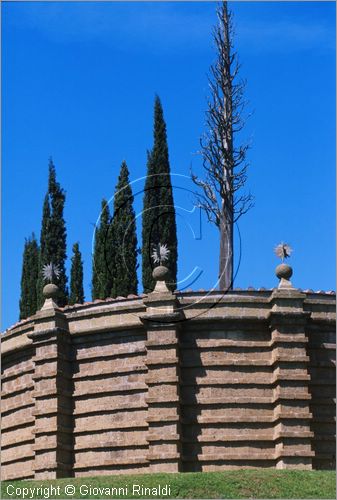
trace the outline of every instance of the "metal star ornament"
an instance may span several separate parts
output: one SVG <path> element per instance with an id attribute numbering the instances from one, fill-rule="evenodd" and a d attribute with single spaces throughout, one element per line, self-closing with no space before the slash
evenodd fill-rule
<path id="1" fill-rule="evenodd" d="M 289 258 L 293 250 L 288 244 L 282 242 L 274 248 L 274 252 L 278 258 L 279 257 L 282 261 L 283 263 L 284 259 L 285 259 Z"/>
<path id="2" fill-rule="evenodd" d="M 43 266 L 42 274 L 45 281 L 49 281 L 49 283 L 52 283 L 54 275 L 57 279 L 59 277 L 60 273 L 59 267 L 58 266 L 53 264 L 54 263 L 50 263 Z"/>
<path id="3" fill-rule="evenodd" d="M 169 259 L 168 258 L 170 251 L 165 244 L 160 244 L 160 243 L 154 247 L 151 256 L 155 264 L 163 265 L 161 264 Z"/>

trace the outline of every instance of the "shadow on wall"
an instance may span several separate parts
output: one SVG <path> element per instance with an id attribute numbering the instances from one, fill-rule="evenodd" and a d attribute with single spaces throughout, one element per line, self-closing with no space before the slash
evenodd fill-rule
<path id="1" fill-rule="evenodd" d="M 310 379 L 309 389 L 312 398 L 310 408 L 313 418 L 311 424 L 311 429 L 314 433 L 314 437 L 312 441 L 312 448 L 315 453 L 313 460 L 313 468 L 330 470 L 336 468 L 336 452 L 335 433 L 336 429 L 335 418 L 336 412 L 335 399 L 335 357 L 336 353 L 335 348 L 335 333 L 328 329 L 324 332 L 324 327 L 316 328 L 312 325 L 308 333 L 309 340 L 308 345 L 308 353 L 310 358 L 309 369 Z"/>
<path id="2" fill-rule="evenodd" d="M 233 466 L 233 456 L 235 467 L 275 467 L 273 432 L 273 423 L 267 420 L 273 413 L 273 404 L 266 402 L 271 394 L 272 368 L 266 364 L 262 366 L 249 365 L 249 360 L 261 355 L 270 356 L 270 333 L 268 329 L 255 332 L 244 332 L 244 344 L 251 339 L 253 344 L 247 347 L 230 345 L 232 341 L 239 342 L 241 334 L 229 327 L 222 330 L 216 325 L 208 325 L 207 331 L 197 330 L 195 326 L 184 331 L 181 340 L 181 383 L 182 445 L 182 471 L 187 472 L 206 471 L 212 465 L 221 469 Z M 235 363 L 235 359 L 243 356 L 247 361 L 242 365 Z M 247 460 L 249 454 L 257 458 Z M 268 416 L 264 419 L 259 420 L 259 416 Z M 256 344 L 265 344 L 261 348 Z M 259 401 L 253 403 L 256 396 Z M 247 396 L 242 398 L 242 391 Z"/>

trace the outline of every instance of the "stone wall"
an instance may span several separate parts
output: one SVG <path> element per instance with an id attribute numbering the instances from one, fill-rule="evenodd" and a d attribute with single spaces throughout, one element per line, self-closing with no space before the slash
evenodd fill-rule
<path id="1" fill-rule="evenodd" d="M 244 467 L 305 468 L 334 468 L 335 374 L 335 294 L 304 292 L 292 288 L 288 289 L 233 291 L 222 296 L 217 292 L 189 292 L 174 294 L 162 289 L 146 296 L 113 299 L 58 309 L 50 299 L 34 317 L 13 326 L 2 336 L 2 414 L 2 479 L 44 478 L 167 471 L 210 471 Z"/>

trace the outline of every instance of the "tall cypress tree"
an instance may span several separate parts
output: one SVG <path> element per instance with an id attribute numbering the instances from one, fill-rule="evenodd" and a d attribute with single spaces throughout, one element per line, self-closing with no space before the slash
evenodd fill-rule
<path id="1" fill-rule="evenodd" d="M 100 221 L 95 233 L 92 278 L 92 299 L 104 299 L 109 296 L 111 292 L 113 279 L 112 280 L 113 258 L 113 249 L 111 233 L 111 217 L 109 207 L 107 201 L 103 198 L 101 205 L 101 212 Z"/>
<path id="2" fill-rule="evenodd" d="M 129 181 L 129 173 L 127 165 L 125 161 L 122 162 L 114 199 L 114 210 L 112 222 L 112 235 L 114 250 L 113 275 L 113 281 L 111 293 L 112 296 L 126 296 L 129 294 L 137 294 L 137 286 L 138 282 L 137 275 L 137 243 L 135 213 L 133 207 L 133 203 L 134 199 Z"/>
<path id="3" fill-rule="evenodd" d="M 55 281 L 59 288 L 59 295 L 58 302 L 60 306 L 64 306 L 68 300 L 67 278 L 65 269 L 66 253 L 66 229 L 63 215 L 65 199 L 65 193 L 56 180 L 56 173 L 55 166 L 50 158 L 49 165 L 49 169 L 48 190 L 44 201 L 40 243 L 40 254 L 39 277 L 37 284 L 38 298 L 38 306 L 41 307 L 43 303 L 42 291 L 43 287 L 42 270 L 44 265 L 51 262 L 59 267 L 60 275 Z"/>
<path id="4" fill-rule="evenodd" d="M 56 180 L 56 172 L 52 160 L 50 160 L 49 167 L 49 190 L 51 201 L 51 205 L 50 236 L 52 261 L 59 267 L 60 274 L 57 280 L 57 284 L 60 289 L 58 303 L 62 306 L 66 305 L 68 301 L 68 296 L 67 279 L 65 267 L 66 259 L 66 228 L 63 214 L 64 210 L 65 196 L 65 192 Z"/>
<path id="5" fill-rule="evenodd" d="M 21 282 L 20 312 L 20 319 L 24 319 L 36 313 L 37 309 L 37 293 L 36 284 L 38 276 L 39 262 L 39 250 L 37 241 L 33 232 L 32 237 L 25 240 L 23 256 L 23 260 Z"/>
<path id="6" fill-rule="evenodd" d="M 69 304 L 80 304 L 84 302 L 83 277 L 83 265 L 81 253 L 79 249 L 79 243 L 75 243 L 72 248 L 73 254 L 71 261 L 70 287 L 70 291 Z"/>
<path id="7" fill-rule="evenodd" d="M 154 281 L 152 277 L 152 268 L 151 255 L 153 246 L 159 243 L 166 244 L 170 251 L 169 258 L 167 265 L 169 269 L 169 275 L 168 280 L 170 289 L 174 289 L 177 281 L 177 236 L 172 184 L 171 183 L 169 157 L 168 151 L 166 127 L 164 119 L 162 106 L 159 97 L 156 95 L 154 109 L 154 143 L 152 151 L 148 153 L 147 174 L 143 204 L 142 229 L 142 274 L 143 288 L 146 293 L 152 291 L 154 287 Z"/>
<path id="8" fill-rule="evenodd" d="M 36 285 L 37 305 L 38 310 L 42 307 L 44 300 L 42 293 L 44 282 L 42 275 L 42 269 L 44 265 L 51 262 L 49 252 L 50 247 L 49 240 L 49 231 L 51 214 L 50 207 L 49 197 L 49 193 L 47 193 L 44 198 L 42 220 L 41 226 L 40 241 L 39 264 L 39 269 L 37 283 Z"/>

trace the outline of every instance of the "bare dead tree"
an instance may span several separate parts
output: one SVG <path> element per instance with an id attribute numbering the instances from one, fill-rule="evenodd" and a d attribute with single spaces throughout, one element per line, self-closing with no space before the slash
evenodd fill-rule
<path id="1" fill-rule="evenodd" d="M 223 1 L 217 8 L 218 24 L 214 29 L 213 36 L 217 53 L 217 61 L 211 66 L 209 78 L 210 93 L 206 115 L 206 124 L 208 131 L 200 140 L 205 175 L 204 180 L 192 173 L 192 179 L 201 189 L 197 197 L 197 203 L 206 213 L 209 221 L 218 227 L 220 236 L 219 275 L 219 289 L 232 289 L 233 281 L 233 227 L 235 222 L 252 207 L 252 194 L 242 194 L 241 188 L 245 185 L 247 177 L 247 166 L 246 156 L 249 144 L 236 145 L 235 137 L 242 129 L 245 123 L 244 111 L 246 103 L 244 99 L 245 80 L 239 78 L 239 66 L 237 54 L 233 49 L 233 33 L 232 16 L 227 7 L 227 2 Z"/>

